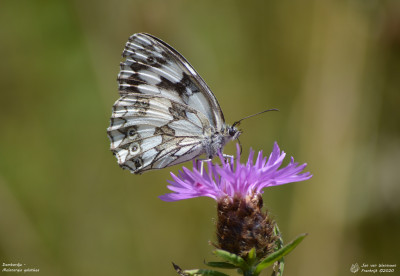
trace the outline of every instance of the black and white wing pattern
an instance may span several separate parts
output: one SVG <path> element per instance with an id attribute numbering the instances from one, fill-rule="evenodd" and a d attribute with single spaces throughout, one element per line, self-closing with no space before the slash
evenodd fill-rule
<path id="1" fill-rule="evenodd" d="M 113 106 L 110 126 L 107 130 L 111 143 L 111 150 L 116 156 L 121 167 L 129 170 L 133 173 L 141 173 L 148 170 L 159 169 L 181 163 L 195 158 L 204 153 L 210 158 L 217 154 L 229 140 L 235 139 L 241 134 L 236 128 L 227 126 L 224 120 L 223 114 L 216 98 L 204 81 L 182 55 L 164 42 L 157 38 L 148 34 L 140 33 L 130 36 L 122 55 L 126 60 L 120 64 L 121 69 L 118 78 L 120 97 Z"/>

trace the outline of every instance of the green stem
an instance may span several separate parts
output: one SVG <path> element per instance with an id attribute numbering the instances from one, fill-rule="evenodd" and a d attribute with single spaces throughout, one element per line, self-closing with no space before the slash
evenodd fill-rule
<path id="1" fill-rule="evenodd" d="M 281 258 L 280 260 L 275 263 L 273 269 L 273 273 L 270 275 L 273 276 L 281 276 L 283 275 L 284 265 L 284 258 Z M 278 238 L 277 242 L 277 246 L 276 250 L 278 250 L 283 247 L 283 241 L 279 228 L 277 224 L 275 224 L 274 229 L 274 233 Z"/>

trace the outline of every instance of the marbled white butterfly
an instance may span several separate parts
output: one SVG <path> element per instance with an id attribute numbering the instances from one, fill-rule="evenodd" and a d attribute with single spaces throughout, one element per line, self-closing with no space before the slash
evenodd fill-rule
<path id="1" fill-rule="evenodd" d="M 107 130 L 111 143 L 111 150 L 117 158 L 120 166 L 136 174 L 153 169 L 159 169 L 178 164 L 195 158 L 202 154 L 206 154 L 207 158 L 212 158 L 221 151 L 227 142 L 238 138 L 241 133 L 235 126 L 226 125 L 222 111 L 217 100 L 205 82 L 183 56 L 170 46 L 154 36 L 143 33 L 131 35 L 122 54 L 125 61 L 121 63 L 118 78 L 120 97 L 113 106 L 110 126 Z"/>

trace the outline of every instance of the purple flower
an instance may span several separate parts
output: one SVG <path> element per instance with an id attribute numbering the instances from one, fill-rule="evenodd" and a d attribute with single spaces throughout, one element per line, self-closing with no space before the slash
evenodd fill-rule
<path id="1" fill-rule="evenodd" d="M 262 150 L 253 162 L 255 152 L 251 150 L 246 164 L 240 163 L 240 149 L 238 145 L 236 159 L 232 158 L 227 162 L 220 153 L 221 165 L 214 164 L 210 161 L 202 162 L 194 161 L 192 171 L 184 167 L 177 176 L 171 173 L 173 179 L 168 187 L 172 192 L 159 197 L 165 201 L 174 201 L 203 196 L 214 198 L 217 202 L 217 215 L 216 234 L 217 240 L 216 247 L 247 259 L 250 250 L 255 249 L 257 258 L 261 259 L 277 249 L 277 240 L 281 239 L 278 233 L 276 223 L 269 215 L 267 210 L 263 211 L 263 200 L 261 195 L 264 188 L 294 182 L 310 179 L 312 176 L 309 172 L 301 173 L 307 165 L 295 163 L 293 157 L 286 167 L 280 168 L 286 155 L 275 142 L 272 152 L 268 158 L 263 156 Z M 208 171 L 204 171 L 202 165 L 207 162 Z"/>
<path id="2" fill-rule="evenodd" d="M 171 173 L 173 181 L 167 181 L 171 184 L 167 187 L 173 192 L 160 196 L 160 199 L 167 201 L 174 201 L 204 196 L 211 197 L 218 201 L 226 197 L 231 198 L 237 197 L 246 198 L 246 196 L 254 197 L 254 195 L 263 193 L 263 189 L 267 187 L 280 185 L 292 182 L 297 182 L 310 179 L 312 176 L 309 172 L 301 173 L 307 164 L 300 165 L 294 161 L 292 156 L 290 163 L 286 167 L 279 169 L 286 154 L 280 151 L 279 145 L 275 142 L 272 152 L 269 157 L 264 157 L 262 151 L 259 152 L 254 164 L 253 159 L 255 151 L 251 150 L 246 164 L 240 164 L 240 150 L 237 144 L 237 151 L 236 162 L 232 159 L 227 163 L 220 153 L 221 165 L 214 164 L 210 161 L 205 162 L 208 166 L 208 171 L 201 172 L 201 162 L 194 162 L 192 171 L 184 167 L 178 176 Z"/>

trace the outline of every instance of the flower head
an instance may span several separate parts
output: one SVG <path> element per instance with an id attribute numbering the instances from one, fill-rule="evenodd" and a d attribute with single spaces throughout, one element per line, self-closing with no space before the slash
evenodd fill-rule
<path id="1" fill-rule="evenodd" d="M 202 196 L 211 197 L 218 201 L 222 198 L 227 197 L 231 198 L 238 196 L 243 198 L 257 194 L 263 193 L 263 189 L 267 187 L 280 185 L 292 182 L 297 182 L 309 179 L 313 176 L 309 172 L 301 173 L 307 164 L 300 165 L 294 161 L 292 156 L 290 163 L 286 167 L 279 169 L 286 155 L 275 142 L 272 152 L 268 158 L 263 156 L 263 151 L 259 152 L 255 162 L 253 160 L 255 151 L 251 150 L 246 164 L 240 163 L 240 150 L 238 145 L 237 150 L 236 163 L 232 158 L 228 163 L 220 153 L 221 165 L 214 164 L 210 161 L 206 161 L 208 168 L 208 172 L 202 172 L 202 166 L 201 162 L 195 161 L 192 171 L 184 167 L 179 173 L 179 177 L 172 173 L 171 174 L 173 181 L 168 181 L 171 185 L 167 186 L 174 193 L 169 193 L 159 197 L 165 201 L 174 201 Z"/>
<path id="2" fill-rule="evenodd" d="M 275 233 L 276 224 L 267 212 L 262 210 L 263 205 L 262 194 L 264 188 L 294 182 L 306 180 L 312 177 L 309 172 L 301 173 L 306 166 L 295 163 L 293 157 L 286 167 L 280 169 L 286 153 L 280 151 L 279 146 L 275 143 L 269 158 L 263 156 L 262 151 L 259 152 L 255 162 L 253 162 L 255 151 L 251 150 L 246 164 L 240 163 L 240 149 L 237 145 L 236 163 L 233 158 L 228 163 L 220 153 L 221 165 L 214 165 L 211 161 L 207 161 L 208 172 L 203 172 L 202 163 L 195 161 L 192 171 L 184 167 L 178 176 L 171 173 L 173 179 L 168 187 L 173 192 L 159 197 L 165 201 L 174 201 L 203 196 L 214 198 L 217 202 L 217 227 L 216 234 L 218 242 L 215 246 L 245 258 L 253 248 L 258 257 L 263 257 L 276 250 L 278 237 Z"/>

